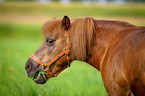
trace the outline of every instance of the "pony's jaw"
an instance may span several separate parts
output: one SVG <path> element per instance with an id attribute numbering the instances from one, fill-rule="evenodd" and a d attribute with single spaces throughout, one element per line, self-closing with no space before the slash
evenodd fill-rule
<path id="1" fill-rule="evenodd" d="M 35 83 L 41 84 L 45 84 L 48 79 L 47 76 L 40 74 L 35 80 L 34 78 Z"/>

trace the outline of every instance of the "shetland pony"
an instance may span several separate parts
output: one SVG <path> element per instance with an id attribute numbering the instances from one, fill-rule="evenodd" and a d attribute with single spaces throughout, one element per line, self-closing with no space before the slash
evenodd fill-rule
<path id="1" fill-rule="evenodd" d="M 64 16 L 63 20 L 57 19 L 51 20 L 45 23 L 42 29 L 44 36 L 44 41 L 40 48 L 29 58 L 25 66 L 26 71 L 28 76 L 33 78 L 36 83 L 44 84 L 49 78 L 57 76 L 58 74 L 68 66 L 71 61 L 76 60 L 84 61 L 91 65 L 100 71 L 103 81 L 105 87 L 108 92 L 108 96 L 145 96 L 145 27 L 141 27 L 135 26 L 125 22 L 119 21 L 100 20 L 96 20 L 92 18 L 81 18 L 70 20 L 68 16 Z"/>

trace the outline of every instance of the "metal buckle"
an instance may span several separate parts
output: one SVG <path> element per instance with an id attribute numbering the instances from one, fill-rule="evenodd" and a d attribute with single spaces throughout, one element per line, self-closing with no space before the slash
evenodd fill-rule
<path id="1" fill-rule="evenodd" d="M 64 48 L 63 51 L 67 49 L 65 48 Z"/>
<path id="2" fill-rule="evenodd" d="M 46 63 L 42 68 L 42 70 L 46 72 L 46 68 L 48 68 L 46 65 Z"/>

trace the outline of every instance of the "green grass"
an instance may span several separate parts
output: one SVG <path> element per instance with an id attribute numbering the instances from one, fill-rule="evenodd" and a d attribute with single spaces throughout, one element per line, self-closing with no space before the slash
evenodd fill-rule
<path id="1" fill-rule="evenodd" d="M 13 39 L 0 39 L 0 45 L 3 47 L 0 47 L 0 90 L 0 96 L 50 96 L 98 96 L 102 95 L 100 96 L 106 96 L 107 94 L 103 85 L 103 83 L 99 72 L 98 71 L 87 64 L 82 62 L 76 61 L 73 62 L 71 67 L 67 69 L 67 70 L 60 74 L 57 80 L 50 79 L 45 85 L 39 85 L 37 84 L 32 80 L 26 76 L 26 73 L 24 69 L 25 63 L 29 57 L 29 55 L 35 51 L 41 44 L 42 42 L 38 40 L 33 40 Z"/>
<path id="2" fill-rule="evenodd" d="M 41 30 L 42 25 L 38 24 L 21 24 L 7 23 L 0 23 L 0 37 L 3 38 L 14 38 L 29 39 L 34 39 L 41 40 L 43 36 L 42 37 Z"/>

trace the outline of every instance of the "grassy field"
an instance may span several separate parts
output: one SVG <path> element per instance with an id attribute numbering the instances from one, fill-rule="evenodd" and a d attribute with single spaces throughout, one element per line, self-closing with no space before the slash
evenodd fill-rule
<path id="1" fill-rule="evenodd" d="M 55 80 L 51 79 L 44 85 L 38 85 L 32 80 L 26 76 L 26 73 L 24 67 L 27 60 L 30 54 L 35 52 L 39 47 L 43 41 L 41 33 L 41 28 L 43 23 L 53 17 L 60 18 L 64 15 L 68 15 L 72 18 L 91 16 L 96 18 L 107 19 L 115 19 L 128 21 L 133 24 L 137 25 L 141 25 L 145 26 L 145 8 L 144 4 L 140 4 L 134 5 L 129 4 L 117 6 L 118 5 L 109 5 L 105 6 L 92 4 L 93 5 L 85 6 L 80 3 L 74 3 L 64 6 L 57 3 L 48 4 L 44 5 L 32 2 L 26 3 L 18 2 L 12 3 L 14 2 L 8 2 L 4 3 L 0 3 L 0 90 L 0 96 L 107 96 L 107 93 L 104 87 L 100 73 L 100 72 L 86 63 L 78 61 L 73 61 L 72 66 L 59 75 L 58 79 Z"/>
<path id="2" fill-rule="evenodd" d="M 0 90 L 0 96 L 49 96 L 87 96 L 91 95 L 92 96 L 97 94 L 101 94 L 105 96 L 107 94 L 104 88 L 101 77 L 98 71 L 95 69 L 89 66 L 88 65 L 78 61 L 74 61 L 71 67 L 61 74 L 59 76 L 57 80 L 50 79 L 45 85 L 38 85 L 34 83 L 31 79 L 27 77 L 24 68 L 25 63 L 29 57 L 29 55 L 35 51 L 39 46 L 42 42 L 38 40 L 32 40 L 6 39 L 0 39 L 0 45 L 3 47 L 0 47 Z"/>
<path id="3" fill-rule="evenodd" d="M 72 17 L 76 17 L 93 16 L 124 16 L 141 17 L 145 17 L 145 3 L 139 4 L 126 4 L 118 6 L 119 5 L 112 4 L 104 5 L 94 4 L 96 3 L 89 5 L 91 6 L 84 6 L 81 2 L 77 2 L 71 3 L 67 5 L 61 5 L 60 3 L 54 2 L 56 3 L 46 4 L 40 4 L 35 2 L 31 3 L 21 2 L 18 3 L 14 2 L 7 3 L 3 4 L 4 3 L 0 3 L 0 13 L 5 14 L 9 13 L 10 14 L 35 14 L 35 15 L 39 13 L 39 15 L 44 14 L 45 14 L 51 17 L 55 17 L 54 16 L 58 18 L 61 16 L 64 16 L 62 15 L 67 14 Z"/>

